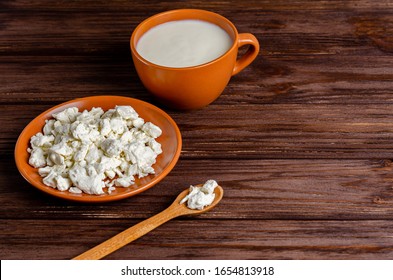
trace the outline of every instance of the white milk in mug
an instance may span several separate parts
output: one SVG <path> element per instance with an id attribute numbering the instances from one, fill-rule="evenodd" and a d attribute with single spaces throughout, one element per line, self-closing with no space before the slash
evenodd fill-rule
<path id="1" fill-rule="evenodd" d="M 163 66 L 177 68 L 191 67 L 203 64 L 211 61 L 221 56 L 229 50 L 233 44 L 233 41 L 226 31 L 214 24 L 200 20 L 179 20 L 164 23 L 156 26 L 147 31 L 139 40 L 136 46 L 137 52 L 145 59 L 152 63 Z"/>

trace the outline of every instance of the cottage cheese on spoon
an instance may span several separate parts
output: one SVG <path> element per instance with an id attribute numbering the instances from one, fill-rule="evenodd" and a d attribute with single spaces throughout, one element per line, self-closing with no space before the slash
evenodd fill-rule
<path id="1" fill-rule="evenodd" d="M 43 177 L 44 184 L 62 191 L 68 191 L 74 193 L 84 193 L 97 195 L 105 193 L 104 188 L 108 187 L 108 194 L 117 187 L 128 187 L 135 182 L 135 175 L 139 178 L 155 173 L 152 166 L 156 161 L 157 156 L 162 153 L 161 145 L 156 140 L 162 133 L 161 129 L 152 123 L 144 121 L 131 106 L 117 106 L 105 112 L 102 108 L 94 108 L 80 112 L 77 107 L 68 108 L 53 115 L 53 119 L 47 120 L 43 129 L 43 133 L 39 132 L 30 139 L 31 148 L 27 149 L 30 154 L 29 164 L 38 169 L 39 174 Z"/>
<path id="2" fill-rule="evenodd" d="M 196 209 L 201 210 L 205 207 L 210 205 L 214 200 L 215 196 L 214 190 L 218 185 L 216 181 L 214 180 L 209 180 L 205 182 L 205 183 L 202 187 L 192 186 L 190 186 L 189 193 L 187 196 L 180 201 L 180 204 L 187 202 L 187 207 L 191 209 Z"/>

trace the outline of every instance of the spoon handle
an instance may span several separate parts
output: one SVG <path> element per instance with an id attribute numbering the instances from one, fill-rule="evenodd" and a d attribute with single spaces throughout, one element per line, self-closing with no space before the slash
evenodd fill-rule
<path id="1" fill-rule="evenodd" d="M 184 214 L 179 206 L 175 204 L 173 204 L 163 211 L 123 231 L 104 242 L 81 254 L 72 259 L 75 260 L 98 260 L 111 253 L 142 236 L 166 222 L 174 218 L 183 214 Z"/>

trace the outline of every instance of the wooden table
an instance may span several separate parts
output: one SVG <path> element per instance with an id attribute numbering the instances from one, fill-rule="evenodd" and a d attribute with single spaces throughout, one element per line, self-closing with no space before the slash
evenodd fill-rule
<path id="1" fill-rule="evenodd" d="M 0 2 L 0 219 L 0 259 L 70 259 L 132 225 L 165 209 L 181 190 L 209 179 L 215 179 L 225 188 L 225 197 L 217 208 L 198 217 L 177 218 L 112 254 L 106 259 L 393 259 L 393 2 L 388 0 L 368 1 L 242 1 L 59 1 L 53 2 L 12 0 Z M 65 201 L 48 196 L 29 185 L 18 172 L 14 163 L 13 150 L 17 137 L 26 125 L 41 112 L 57 104 L 79 97 L 107 94 L 129 96 L 149 102 L 166 110 L 178 124 L 183 136 L 183 149 L 176 167 L 163 181 L 142 194 L 117 202 L 102 204 L 84 204 Z M 205 109 L 184 112 L 167 109 L 156 102 L 139 81 L 132 62 L 129 47 L 130 34 L 139 22 L 156 13 L 177 8 L 200 8 L 217 12 L 230 19 L 241 32 L 251 32 L 260 40 L 261 51 L 255 62 L 232 79 L 221 97 Z"/>

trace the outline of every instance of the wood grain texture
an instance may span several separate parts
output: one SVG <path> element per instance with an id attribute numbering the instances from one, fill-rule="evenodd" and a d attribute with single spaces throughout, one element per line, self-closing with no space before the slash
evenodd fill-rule
<path id="1" fill-rule="evenodd" d="M 214 178 L 225 188 L 224 200 L 213 211 L 197 217 L 182 217 L 168 223 L 109 256 L 108 259 L 393 259 L 393 163 L 393 2 L 388 0 L 375 1 L 361 0 L 339 1 L 273 0 L 222 1 L 54 1 L 5 0 L 0 2 L 0 224 L 0 259 L 69 259 L 96 245 L 124 229 L 165 209 L 184 187 Z M 18 173 L 13 158 L 14 145 L 21 131 L 38 114 L 62 102 L 79 97 L 108 94 L 134 97 L 151 103 L 166 110 L 179 125 L 183 138 L 183 147 L 179 162 L 171 173 L 156 186 L 137 196 L 113 203 L 91 205 L 62 201 L 48 196 L 31 187 Z M 134 69 L 129 48 L 129 39 L 134 28 L 143 20 L 156 13 L 177 8 L 199 8 L 214 11 L 230 19 L 240 32 L 252 32 L 261 43 L 261 53 L 252 64 L 239 74 L 233 77 L 222 95 L 211 105 L 201 110 L 186 112 L 173 111 L 160 105 L 141 84 Z"/>
<path id="2" fill-rule="evenodd" d="M 393 105 L 379 104 L 370 104 L 366 106 L 355 105 L 275 104 L 245 105 L 219 105 L 214 104 L 202 110 L 189 112 L 168 112 L 178 124 L 182 134 L 183 140 L 182 158 L 225 159 L 269 159 L 273 158 L 316 159 L 330 158 L 337 159 L 393 159 Z M 25 126 L 38 114 L 51 107 L 51 105 L 37 105 L 26 111 L 26 105 L 10 105 L 3 108 L 0 120 L 3 125 L 0 140 L 1 153 L 9 153 L 13 151 L 16 139 Z"/>
<path id="3" fill-rule="evenodd" d="M 368 221 L 289 221 L 275 220 L 259 221 L 251 224 L 246 220 L 221 221 L 213 220 L 181 220 L 177 219 L 163 225 L 146 235 L 108 256 L 107 259 L 241 259 L 391 259 L 393 255 L 393 224 L 391 220 Z M 50 221 L 46 220 L 3 220 L 2 225 L 7 229 L 2 234 L 3 241 L 0 245 L 0 257 L 3 259 L 8 257 L 34 259 L 70 259 L 118 233 L 131 225 L 136 224 L 139 220 L 111 220 L 101 219 L 93 221 L 86 220 L 81 223 L 77 223 L 73 220 Z M 24 255 L 19 254 L 20 250 L 24 250 Z"/>
<path id="4" fill-rule="evenodd" d="M 338 220 L 393 219 L 393 165 L 391 161 L 298 160 L 244 160 L 240 161 L 224 160 L 217 161 L 207 160 L 180 160 L 174 170 L 161 182 L 151 189 L 139 195 L 118 202 L 94 205 L 86 205 L 53 199 L 35 189 L 24 181 L 11 164 L 1 166 L 3 171 L 9 174 L 8 178 L 15 184 L 9 184 L 0 177 L 0 185 L 9 187 L 1 189 L 0 204 L 0 216 L 9 219 L 44 219 L 49 217 L 53 219 L 90 219 L 111 218 L 115 219 L 134 218 L 147 218 L 167 208 L 177 195 L 191 184 L 197 184 L 214 177 L 226 191 L 223 201 L 210 213 L 203 214 L 202 218 L 211 219 L 295 219 L 310 220 L 315 219 L 326 220 L 331 219 Z"/>

